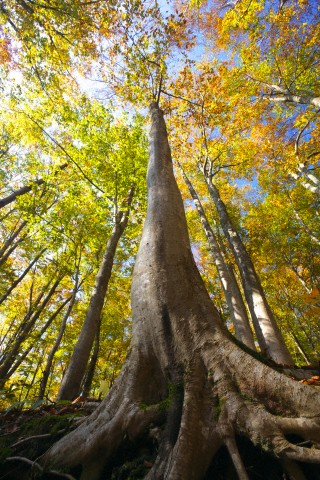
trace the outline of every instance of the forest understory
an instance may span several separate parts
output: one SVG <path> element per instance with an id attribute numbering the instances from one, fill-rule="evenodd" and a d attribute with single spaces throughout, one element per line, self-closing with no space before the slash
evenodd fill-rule
<path id="1" fill-rule="evenodd" d="M 0 412 L 0 479 L 13 480 L 31 480 L 33 463 L 58 440 L 76 428 L 99 404 L 101 400 L 93 398 L 84 398 L 80 397 L 73 402 L 61 402 L 46 404 L 32 408 L 12 407 Z M 159 446 L 158 439 L 164 427 L 164 420 L 158 424 L 150 424 L 145 430 L 142 435 L 133 442 L 126 441 L 100 476 L 100 480 L 136 480 L 143 479 L 148 473 L 156 458 Z M 239 436 L 236 441 L 250 480 L 284 480 L 289 479 L 279 460 L 269 453 L 256 447 L 244 437 Z M 218 453 L 208 468 L 203 480 L 237 480 L 238 477 L 226 447 L 221 447 Z M 303 368 L 292 369 L 291 374 L 303 379 L 297 381 L 306 384 L 320 386 L 320 376 L 315 374 L 320 372 L 315 368 Z M 45 473 L 38 478 L 45 480 L 53 480 L 61 478 L 80 479 L 81 469 L 73 469 L 72 474 L 65 474 L 61 472 Z M 320 472 L 318 468 L 306 463 L 301 466 L 307 480 L 315 480 L 320 479 Z M 303 442 L 302 438 L 291 436 L 290 440 L 296 443 Z"/>

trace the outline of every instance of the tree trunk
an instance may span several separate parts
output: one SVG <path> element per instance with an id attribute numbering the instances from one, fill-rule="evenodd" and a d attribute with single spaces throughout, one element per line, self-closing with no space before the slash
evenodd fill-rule
<path id="1" fill-rule="evenodd" d="M 38 397 L 39 400 L 44 398 L 44 396 L 51 369 L 54 356 L 60 345 L 67 323 L 68 319 L 70 315 L 76 299 L 76 295 L 79 287 L 78 280 L 78 273 L 76 276 L 76 280 L 75 284 L 67 311 L 63 317 L 57 337 L 52 347 L 48 356 L 45 368 L 43 372 L 42 378 L 40 383 L 40 387 Z"/>
<path id="2" fill-rule="evenodd" d="M 93 295 L 92 295 L 87 313 L 76 345 L 68 367 L 64 376 L 58 393 L 57 400 L 72 400 L 79 396 L 81 385 L 88 363 L 95 336 L 100 324 L 100 318 L 108 286 L 112 271 L 113 263 L 118 243 L 128 223 L 129 210 L 133 197 L 133 188 L 130 193 L 127 206 L 128 210 L 125 212 L 120 212 L 116 215 L 115 224 L 106 246 L 101 265 L 96 277 Z"/>
<path id="3" fill-rule="evenodd" d="M 94 344 L 92 353 L 83 384 L 83 395 L 85 398 L 89 396 L 91 388 L 95 370 L 98 358 L 100 345 L 100 325 L 97 330 Z"/>
<path id="4" fill-rule="evenodd" d="M 59 306 L 49 318 L 41 329 L 39 333 L 30 346 L 22 353 L 21 352 L 19 356 L 15 356 L 14 360 L 9 370 L 6 375 L 6 380 L 8 380 L 18 368 L 25 359 L 34 348 L 34 343 L 41 338 L 41 337 L 47 330 L 53 321 L 70 301 L 72 297 L 69 297 Z M 35 321 L 33 324 L 34 325 Z"/>
<path id="5" fill-rule="evenodd" d="M 0 258 L 2 258 L 8 248 L 12 244 L 15 239 L 19 234 L 23 228 L 27 225 L 27 223 L 26 221 L 22 221 L 22 222 L 18 228 L 13 232 L 4 244 L 0 251 Z"/>
<path id="6" fill-rule="evenodd" d="M 95 480 L 106 478 L 104 466 L 113 461 L 114 455 L 120 446 L 129 441 L 135 442 L 138 437 L 159 422 L 164 424 L 159 433 L 155 460 L 145 479 L 186 480 L 203 480 L 209 464 L 221 445 L 225 445 L 241 480 L 249 479 L 235 441 L 236 433 L 249 438 L 253 443 L 272 452 L 292 469 L 296 460 L 320 464 L 319 444 L 310 449 L 290 443 L 284 436 L 291 433 L 310 440 L 310 446 L 320 440 L 320 395 L 316 388 L 301 384 L 279 373 L 253 357 L 230 339 L 209 296 L 193 259 L 187 231 L 182 199 L 174 178 L 166 130 L 162 112 L 154 102 L 151 106 L 152 120 L 148 177 L 148 210 L 133 275 L 132 294 L 133 335 L 130 351 L 122 370 L 109 393 L 97 409 L 75 430 L 56 443 L 38 462 L 46 469 L 55 468 L 67 470 L 82 466 L 81 480 Z"/>
<path id="7" fill-rule="evenodd" d="M 239 269 L 243 284 L 243 288 L 257 337 L 259 345 L 263 354 L 277 363 L 285 365 L 292 365 L 293 363 L 291 356 L 285 344 L 280 331 L 265 297 L 263 289 L 251 259 L 229 216 L 225 205 L 220 196 L 218 189 L 213 183 L 209 174 L 204 172 L 209 191 L 212 199 L 217 209 L 219 216 L 222 229 L 228 241 Z"/>
<path id="8" fill-rule="evenodd" d="M 15 335 L 14 341 L 9 342 L 1 357 L 0 376 L 0 382 L 4 383 L 9 377 L 8 375 L 12 367 L 15 362 L 21 346 L 34 326 L 37 320 L 47 304 L 55 292 L 57 288 L 63 277 L 60 275 L 53 285 L 44 299 L 42 303 L 36 311 L 31 315 L 27 314 L 24 320 L 19 327 Z"/>
<path id="9" fill-rule="evenodd" d="M 181 166 L 179 164 L 184 179 L 188 187 L 191 196 L 194 201 L 197 211 L 205 232 L 210 248 L 218 273 L 230 313 L 231 318 L 234 326 L 236 338 L 255 351 L 255 345 L 245 305 L 232 268 L 225 261 L 216 238 L 207 218 L 199 197 L 190 181 Z"/>
<path id="10" fill-rule="evenodd" d="M 24 235 L 24 236 L 18 239 L 6 252 L 0 259 L 0 267 L 5 263 L 12 253 L 13 253 L 20 243 L 22 243 L 27 237 L 27 235 Z"/>

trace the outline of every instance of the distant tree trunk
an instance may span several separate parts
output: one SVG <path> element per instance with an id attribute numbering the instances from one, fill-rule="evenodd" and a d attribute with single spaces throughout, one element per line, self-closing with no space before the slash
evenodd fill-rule
<path id="1" fill-rule="evenodd" d="M 204 229 L 217 270 L 227 303 L 232 321 L 234 326 L 236 338 L 255 351 L 255 346 L 253 336 L 251 329 L 244 302 L 232 268 L 226 263 L 222 254 L 217 240 L 207 218 L 199 197 L 190 181 L 181 166 L 179 165 L 184 179 L 188 187 L 191 196 L 194 201 L 198 214 Z"/>
<path id="2" fill-rule="evenodd" d="M 281 333 L 266 299 L 262 286 L 251 259 L 243 243 L 230 218 L 225 205 L 221 198 L 218 190 L 212 181 L 211 174 L 204 170 L 204 176 L 207 183 L 210 194 L 218 212 L 222 229 L 233 253 L 234 257 L 239 269 L 242 280 L 244 293 L 246 298 L 260 348 L 265 355 L 277 363 L 287 365 L 292 365 L 293 363 L 291 356 L 285 344 Z"/>
<path id="3" fill-rule="evenodd" d="M 97 331 L 91 356 L 87 371 L 85 377 L 82 390 L 84 398 L 89 396 L 95 371 L 96 366 L 98 358 L 100 345 L 100 328 L 98 328 Z"/>
<path id="4" fill-rule="evenodd" d="M 131 203 L 133 198 L 133 187 L 129 195 L 127 205 L 127 210 L 118 212 L 115 217 L 115 223 L 110 237 L 107 243 L 100 268 L 97 274 L 95 282 L 94 291 L 90 301 L 89 307 L 76 345 L 66 372 L 63 378 L 57 398 L 59 400 L 72 400 L 79 396 L 81 384 L 86 370 L 94 340 L 99 325 L 101 313 L 107 291 L 109 281 L 111 276 L 115 253 L 119 241 L 127 225 Z"/>
<path id="5" fill-rule="evenodd" d="M 51 324 L 63 309 L 70 301 L 72 297 L 69 297 L 56 309 L 46 322 L 39 332 L 34 340 L 35 341 L 39 340 L 41 337 L 47 330 Z M 16 357 L 10 369 L 6 375 L 6 380 L 8 380 L 18 368 L 35 346 L 33 342 L 23 353 L 20 353 L 19 357 Z"/>
<path id="6" fill-rule="evenodd" d="M 1 304 L 8 298 L 11 293 L 19 284 L 24 278 L 31 269 L 36 263 L 42 255 L 46 250 L 46 248 L 45 248 L 41 250 L 41 251 L 34 259 L 26 268 L 22 273 L 12 284 L 6 292 L 6 293 L 1 296 L 0 299 L 0 304 Z"/>
<path id="7" fill-rule="evenodd" d="M 301 342 L 299 340 L 295 334 L 294 331 L 291 330 L 290 334 L 294 341 L 296 345 L 306 364 L 310 364 L 311 363 L 310 359 L 302 346 Z"/>
<path id="8" fill-rule="evenodd" d="M 0 250 L 0 258 L 4 255 L 6 251 L 10 246 L 21 231 L 26 225 L 28 223 L 25 221 L 23 221 L 19 226 L 9 237 Z"/>
<path id="9" fill-rule="evenodd" d="M 13 253 L 20 243 L 21 243 L 26 239 L 27 235 L 24 235 L 24 236 L 17 240 L 6 252 L 0 259 L 0 267 L 5 263 L 12 253 Z"/>
<path id="10" fill-rule="evenodd" d="M 30 332 L 34 326 L 37 320 L 47 304 L 55 292 L 57 287 L 61 281 L 63 277 L 59 276 L 57 280 L 56 280 L 41 304 L 37 310 L 32 314 L 28 313 L 23 321 L 20 325 L 13 340 L 9 342 L 7 347 L 4 351 L 1 357 L 0 376 L 0 382 L 4 383 L 4 382 L 8 380 L 8 374 L 13 364 L 15 363 L 17 355 L 20 350 L 21 346 L 28 336 Z"/>
<path id="11" fill-rule="evenodd" d="M 79 287 L 78 275 L 77 273 L 75 283 L 69 305 L 67 310 L 63 317 L 57 337 L 52 347 L 48 356 L 45 368 L 43 372 L 42 378 L 40 383 L 40 387 L 38 397 L 39 401 L 44 398 L 45 392 L 50 374 L 51 369 L 55 353 L 56 353 L 60 345 L 67 323 L 69 317 L 75 303 L 76 297 Z"/>
<path id="12" fill-rule="evenodd" d="M 159 425 L 151 468 L 145 474 L 145 480 L 202 480 L 220 447 L 224 445 L 229 453 L 229 465 L 234 463 L 233 478 L 250 479 L 245 467 L 252 470 L 250 455 L 252 447 L 250 442 L 243 461 L 239 451 L 246 437 L 261 451 L 266 449 L 281 461 L 276 479 L 284 478 L 284 470 L 294 472 L 297 480 L 306 478 L 297 462 L 308 462 L 309 478 L 316 478 L 320 461 L 319 428 L 320 395 L 317 388 L 299 383 L 271 368 L 248 353 L 246 349 L 235 344 L 229 336 L 207 292 L 192 256 L 182 199 L 174 178 L 167 134 L 162 112 L 154 102 L 151 106 L 152 121 L 148 175 L 148 209 L 132 280 L 132 342 L 126 361 L 112 388 L 99 406 L 80 426 L 53 445 L 38 461 L 45 471 L 58 468 L 73 474 L 81 470 L 81 480 L 101 480 L 112 477 L 112 468 L 117 457 L 125 463 L 129 445 L 135 447 L 143 435 L 154 434 L 155 426 Z M 275 477 L 261 455 L 262 479 Z M 309 443 L 301 445 L 301 438 Z M 213 473 L 210 478 L 219 478 Z M 291 435 L 291 442 L 285 437 Z"/>

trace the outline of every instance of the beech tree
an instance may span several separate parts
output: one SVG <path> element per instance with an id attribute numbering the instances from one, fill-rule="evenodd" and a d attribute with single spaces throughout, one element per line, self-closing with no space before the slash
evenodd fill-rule
<path id="1" fill-rule="evenodd" d="M 212 459 L 222 444 L 226 446 L 240 479 L 250 478 L 237 448 L 236 435 L 246 436 L 256 445 L 266 445 L 281 461 L 290 478 L 305 478 L 299 462 L 320 463 L 320 453 L 316 443 L 319 436 L 319 395 L 316 388 L 307 387 L 279 373 L 254 357 L 230 339 L 216 309 L 207 293 L 192 256 L 182 200 L 173 173 L 170 151 L 163 114 L 156 102 L 151 107 L 152 120 L 148 174 L 148 209 L 132 281 L 132 298 L 133 336 L 128 356 L 115 384 L 96 411 L 73 432 L 54 445 L 40 460 L 41 466 L 68 469 L 81 465 L 81 479 L 99 479 L 105 467 L 126 438 L 134 442 L 151 423 L 165 421 L 160 435 L 157 457 L 146 478 L 203 478 Z M 310 441 L 312 448 L 301 446 L 286 439 L 290 433 Z M 163 413 L 162 402 L 167 402 L 167 407 Z"/>
<path id="2" fill-rule="evenodd" d="M 47 323 L 58 310 L 46 348 L 37 347 L 33 375 L 37 377 L 44 350 L 49 357 L 42 379 L 58 364 L 51 360 L 59 354 L 59 371 L 55 376 L 56 386 L 80 331 L 66 326 L 69 315 L 78 328 L 83 322 L 88 304 L 75 301 L 75 286 L 87 267 L 97 267 L 110 227 L 110 206 L 127 195 L 135 176 L 128 166 L 133 155 L 131 142 L 125 142 L 133 130 L 139 156 L 137 168 L 143 171 L 143 128 L 123 128 L 118 145 L 107 138 L 108 113 L 120 105 L 132 115 L 132 108 L 144 110 L 150 101 L 151 121 L 147 213 L 135 262 L 134 258 L 143 206 L 143 186 L 132 210 L 132 233 L 120 239 L 120 254 L 126 285 L 134 262 L 131 293 L 132 317 L 132 340 L 123 367 L 100 406 L 76 428 L 35 461 L 32 476 L 50 475 L 51 470 L 86 480 L 111 478 L 114 461 L 147 436 L 153 443 L 154 458 L 145 479 L 205 479 L 222 449 L 227 450 L 232 465 L 224 478 L 250 479 L 250 457 L 244 455 L 243 443 L 261 459 L 265 450 L 277 463 L 277 477 L 304 480 L 318 475 L 320 429 L 318 388 L 300 383 L 281 372 L 291 359 L 282 335 L 292 340 L 288 345 L 296 358 L 315 359 L 317 325 L 301 295 L 310 295 L 311 306 L 317 298 L 315 254 L 308 255 L 310 243 L 317 245 L 315 200 L 310 213 L 305 206 L 316 191 L 304 186 L 313 182 L 315 165 L 303 163 L 318 156 L 316 111 L 283 111 L 289 107 L 317 108 L 307 97 L 318 98 L 314 70 L 318 33 L 313 7 L 311 16 L 303 1 L 294 2 L 296 7 L 275 11 L 271 2 L 239 1 L 224 15 L 210 2 L 191 2 L 166 13 L 157 2 L 139 1 L 60 3 L 48 6 L 37 2 L 10 2 L 0 10 L 5 37 L 2 46 L 6 70 L 18 66 L 22 81 L 9 86 L 4 81 L 7 110 L 22 120 L 16 125 L 7 120 L 9 135 L 24 150 L 14 157 L 15 173 L 23 166 L 17 181 L 9 168 L 0 171 L 4 182 L 14 185 L 0 197 L 15 200 L 2 208 L 5 224 L 4 257 L 10 250 L 3 282 L 6 288 L 20 278 L 18 253 L 23 250 L 25 221 L 30 229 L 36 225 L 51 238 L 45 261 L 62 252 L 76 259 L 83 250 L 83 264 L 77 266 L 75 279 L 68 271 L 67 287 L 47 315 Z M 203 187 L 198 193 L 204 206 L 209 206 L 225 234 L 225 247 L 235 254 L 262 352 L 254 352 L 252 338 L 242 344 L 228 332 L 193 258 L 182 197 L 174 175 L 175 160 Z M 95 100 L 80 92 L 75 76 L 95 74 L 113 103 Z M 94 338 L 95 342 L 84 388 L 87 392 L 99 347 L 99 311 L 84 342 L 87 363 Z M 217 160 L 218 181 L 212 182 L 212 171 L 204 166 L 205 178 L 200 179 L 196 167 L 204 152 Z M 269 208 L 287 193 L 292 202 L 289 209 L 296 221 L 283 226 L 284 209 Z M 48 189 L 49 206 L 37 224 L 34 219 L 41 209 L 36 203 Z M 24 270 L 40 250 L 25 242 Z M 246 180 L 260 192 L 252 202 L 239 184 Z M 12 301 L 14 293 L 30 281 L 30 269 L 3 303 Z M 285 46 L 292 46 L 291 29 L 299 43 L 299 51 L 286 57 Z M 18 319 L 7 322 L 5 335 L 24 318 L 19 311 Z M 81 293 L 88 300 L 93 285 L 92 281 L 83 285 Z M 111 312 L 118 297 L 115 293 L 118 283 L 110 290 Z M 27 355 L 33 338 L 23 329 Z M 10 165 L 11 154 L 4 139 L 5 165 Z M 312 26 L 310 35 L 298 22 L 309 19 Z M 272 235 L 277 228 L 286 233 L 280 243 Z M 118 323 L 129 316 L 127 305 L 117 316 Z M 282 92 L 275 93 L 276 73 L 278 67 Z M 205 38 L 208 58 L 197 49 Z M 215 32 L 222 33 L 217 40 L 222 50 L 211 43 Z M 9 348 L 11 367 L 20 363 Z M 125 152 L 119 170 L 116 159 L 119 151 Z M 263 306 L 263 314 L 254 313 L 255 302 Z M 165 118 L 174 157 L 172 161 Z M 304 62 L 300 47 L 311 61 Z M 248 327 L 244 312 L 239 319 Z M 309 80 L 313 92 L 305 91 Z M 121 195 L 116 187 L 120 175 Z M 69 167 L 59 171 L 66 160 Z M 278 31 L 284 35 L 276 42 Z"/>

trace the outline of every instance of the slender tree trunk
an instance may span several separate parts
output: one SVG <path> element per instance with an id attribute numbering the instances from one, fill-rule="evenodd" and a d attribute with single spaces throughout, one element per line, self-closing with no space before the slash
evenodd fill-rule
<path id="1" fill-rule="evenodd" d="M 301 343 L 293 331 L 291 331 L 291 336 L 293 339 L 299 351 L 303 358 L 307 365 L 311 363 L 309 358 L 307 354 L 303 348 Z"/>
<path id="2" fill-rule="evenodd" d="M 49 318 L 42 328 L 34 341 L 36 341 L 40 339 L 42 335 L 46 332 L 49 327 L 54 320 L 68 303 L 70 302 L 71 298 L 72 297 L 69 297 L 61 304 Z M 10 369 L 6 375 L 6 380 L 8 380 L 18 368 L 28 355 L 34 347 L 34 343 L 32 343 L 24 352 L 19 355 L 19 357 L 15 359 Z"/>
<path id="3" fill-rule="evenodd" d="M 20 243 L 21 243 L 26 239 L 27 235 L 24 236 L 16 241 L 6 252 L 0 259 L 0 267 L 4 264 L 12 253 L 13 253 Z"/>
<path id="4" fill-rule="evenodd" d="M 119 212 L 116 216 L 115 223 L 110 237 L 107 243 L 100 268 L 96 277 L 94 290 L 84 322 L 67 370 L 63 378 L 57 398 L 59 400 L 72 400 L 80 395 L 80 388 L 88 363 L 95 336 L 100 324 L 100 318 L 109 282 L 111 276 L 115 253 L 119 241 L 128 223 L 129 210 L 133 197 L 133 188 L 129 195 L 127 206 L 128 210 L 125 212 Z"/>
<path id="5" fill-rule="evenodd" d="M 152 122 L 148 176 L 148 209 L 132 280 L 132 309 L 133 327 L 131 347 L 125 363 L 112 388 L 97 409 L 75 430 L 60 440 L 37 461 L 46 471 L 57 468 L 69 471 L 76 467 L 81 469 L 81 480 L 101 480 L 106 478 L 105 465 L 109 465 L 108 477 L 113 476 L 111 472 L 117 450 L 131 442 L 134 446 L 138 438 L 160 425 L 154 462 L 144 480 L 200 480 L 204 478 L 208 467 L 220 446 L 225 445 L 240 480 L 250 479 L 245 467 L 252 468 L 251 460 L 243 462 L 236 441 L 236 434 L 247 438 L 260 449 L 266 448 L 282 461 L 285 470 L 300 471 L 295 461 L 314 463 L 314 470 L 310 464 L 310 479 L 320 464 L 320 426 L 319 422 L 320 396 L 316 388 L 301 384 L 279 373 L 253 357 L 230 339 L 204 285 L 193 258 L 189 241 L 182 199 L 174 178 L 166 130 L 162 112 L 154 102 L 151 106 Z M 264 478 L 274 478 L 266 464 L 262 461 Z M 288 434 L 298 437 L 298 445 L 285 439 Z M 301 437 L 310 441 L 310 448 L 301 446 Z"/>
<path id="6" fill-rule="evenodd" d="M 211 252 L 216 265 L 220 281 L 221 282 L 234 327 L 236 336 L 239 340 L 252 349 L 255 350 L 255 346 L 253 336 L 251 329 L 244 302 L 233 271 L 225 261 L 216 238 L 207 218 L 199 197 L 190 181 L 181 166 L 179 164 L 184 179 L 188 187 L 191 196 L 194 201 L 200 219 L 207 237 Z"/>
<path id="7" fill-rule="evenodd" d="M 41 251 L 28 266 L 22 273 L 12 284 L 9 288 L 6 293 L 1 296 L 0 300 L 0 304 L 2 304 L 8 297 L 11 293 L 19 284 L 24 278 L 30 270 L 36 263 L 46 250 L 46 248 L 45 248 L 41 250 Z"/>
<path id="8" fill-rule="evenodd" d="M 88 397 L 90 393 L 91 388 L 95 370 L 98 358 L 100 345 L 100 328 L 98 328 L 97 331 L 94 344 L 93 349 L 88 367 L 85 377 L 83 385 L 83 395 L 84 397 Z"/>
<path id="9" fill-rule="evenodd" d="M 2 356 L 2 362 L 0 368 L 0 378 L 4 383 L 8 378 L 8 373 L 15 361 L 21 346 L 26 339 L 31 330 L 34 326 L 37 320 L 47 304 L 55 292 L 57 287 L 61 281 L 62 277 L 60 276 L 55 282 L 39 307 L 30 317 L 27 321 L 23 321 L 18 330 L 15 337 L 14 342 L 10 342 Z"/>
<path id="10" fill-rule="evenodd" d="M 20 225 L 12 234 L 4 244 L 0 251 L 0 258 L 4 255 L 6 251 L 10 246 L 21 231 L 26 225 L 28 223 L 25 221 L 23 221 Z"/>
<path id="11" fill-rule="evenodd" d="M 287 365 L 292 365 L 293 363 L 291 356 L 285 344 L 278 326 L 275 320 L 268 304 L 258 276 L 251 259 L 229 216 L 225 205 L 221 198 L 217 187 L 214 185 L 210 176 L 204 172 L 209 191 L 212 199 L 217 209 L 223 231 L 229 243 L 231 249 L 233 253 L 240 272 L 243 284 L 243 288 L 257 337 L 260 348 L 265 355 L 277 363 Z"/>
<path id="12" fill-rule="evenodd" d="M 44 398 L 45 392 L 50 374 L 51 369 L 54 357 L 54 356 L 60 345 L 67 323 L 69 317 L 71 313 L 73 307 L 75 303 L 77 293 L 79 288 L 78 278 L 77 276 L 70 303 L 67 310 L 63 317 L 57 337 L 52 347 L 48 356 L 46 364 L 41 381 L 40 386 L 38 397 L 39 400 Z"/>

